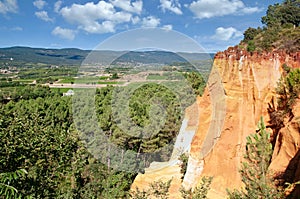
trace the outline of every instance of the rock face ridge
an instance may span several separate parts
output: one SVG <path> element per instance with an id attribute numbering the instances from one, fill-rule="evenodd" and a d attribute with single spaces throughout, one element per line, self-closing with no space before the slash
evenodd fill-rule
<path id="1" fill-rule="evenodd" d="M 197 116 L 198 120 L 198 127 L 192 141 L 191 145 L 187 171 L 182 183 L 175 186 L 177 187 L 171 190 L 171 194 L 178 195 L 178 187 L 192 188 L 200 182 L 202 176 L 214 176 L 208 196 L 210 198 L 226 198 L 226 188 L 231 189 L 242 187 L 240 176 L 238 171 L 243 157 L 247 136 L 255 132 L 260 117 L 263 116 L 265 123 L 269 122 L 268 105 L 272 99 L 276 97 L 275 89 L 282 72 L 282 66 L 284 63 L 293 68 L 300 68 L 300 52 L 288 54 L 284 52 L 257 53 L 251 54 L 236 47 L 232 47 L 227 50 L 216 54 L 214 61 L 213 69 L 203 96 L 198 101 L 199 115 Z M 288 173 L 286 170 L 290 171 L 290 176 L 298 172 L 298 178 L 293 175 L 293 180 L 297 180 L 300 176 L 300 168 L 297 167 L 300 159 L 299 150 L 300 138 L 299 134 L 300 130 L 299 117 L 295 117 L 294 120 L 288 122 L 277 136 L 271 165 L 271 169 L 279 173 Z M 300 116 L 300 101 L 295 105 L 294 116 Z M 137 181 L 133 185 L 141 188 L 144 186 Z M 144 181 L 148 176 L 144 176 Z"/>

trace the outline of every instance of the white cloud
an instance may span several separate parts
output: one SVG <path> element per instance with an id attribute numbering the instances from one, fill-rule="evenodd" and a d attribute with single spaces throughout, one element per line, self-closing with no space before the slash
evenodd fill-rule
<path id="1" fill-rule="evenodd" d="M 35 12 L 35 15 L 40 19 L 47 22 L 53 22 L 53 19 L 49 17 L 47 12 L 45 11 L 38 11 L 40 12 Z"/>
<path id="2" fill-rule="evenodd" d="M 143 5 L 143 1 L 141 0 L 137 0 L 133 2 L 130 1 L 132 0 L 111 0 L 110 2 L 115 6 L 124 10 L 124 11 L 140 14 L 142 11 Z"/>
<path id="3" fill-rule="evenodd" d="M 242 13 L 249 14 L 257 12 L 261 12 L 259 11 L 263 10 L 257 7 L 245 7 L 242 9 Z"/>
<path id="4" fill-rule="evenodd" d="M 188 7 L 193 12 L 196 17 L 200 19 L 205 18 L 209 18 L 218 16 L 222 16 L 232 14 L 248 14 L 256 12 L 258 12 L 261 10 L 257 7 L 246 7 L 244 3 L 240 0 L 195 0 L 197 1 L 193 1 Z"/>
<path id="5" fill-rule="evenodd" d="M 179 2 L 177 1 L 179 0 L 160 0 L 161 5 L 160 6 L 164 12 L 167 10 L 168 10 L 175 13 L 176 14 L 181 15 L 182 13 L 181 8 L 180 10 L 181 6 Z"/>
<path id="6" fill-rule="evenodd" d="M 173 29 L 173 26 L 171 25 L 164 25 L 162 28 L 166 30 L 168 30 L 168 31 Z"/>
<path id="7" fill-rule="evenodd" d="M 54 10 L 57 14 L 58 13 L 61 7 L 62 3 L 62 1 L 61 0 L 57 1 L 54 5 Z"/>
<path id="8" fill-rule="evenodd" d="M 78 28 L 82 29 L 90 33 L 101 33 L 114 32 L 115 25 L 126 22 L 130 22 L 132 18 L 132 14 L 123 11 L 117 12 L 112 4 L 104 1 L 100 1 L 96 4 L 90 2 L 83 5 L 78 4 L 74 4 L 70 7 L 65 7 L 61 8 L 60 13 L 67 22 L 78 25 Z"/>
<path id="9" fill-rule="evenodd" d="M 132 17 L 131 20 L 132 24 L 136 24 L 140 22 L 140 17 L 136 16 L 134 17 Z"/>
<path id="10" fill-rule="evenodd" d="M 1 14 L 5 14 L 10 12 L 12 13 L 16 13 L 18 10 L 17 0 L 3 0 L 5 1 L 0 1 L 0 12 Z"/>
<path id="11" fill-rule="evenodd" d="M 160 19 L 153 16 L 149 16 L 142 19 L 142 27 L 147 28 L 153 28 L 157 27 L 160 23 Z"/>
<path id="12" fill-rule="evenodd" d="M 47 4 L 46 1 L 42 0 L 37 0 L 33 2 L 33 5 L 39 9 L 41 9 L 39 10 L 43 9 L 46 4 Z"/>
<path id="13" fill-rule="evenodd" d="M 65 39 L 72 40 L 75 38 L 76 31 L 70 29 L 62 28 L 59 26 L 57 26 L 52 32 L 53 35 L 58 36 L 61 38 Z"/>
<path id="14" fill-rule="evenodd" d="M 218 27 L 215 32 L 215 35 L 212 36 L 212 39 L 220 40 L 224 41 L 228 41 L 228 40 L 240 37 L 243 35 L 241 31 L 239 31 L 236 29 L 232 27 L 226 28 L 222 27 Z"/>
<path id="15" fill-rule="evenodd" d="M 97 33 L 99 34 L 104 33 L 108 33 L 115 32 L 115 24 L 113 22 L 109 21 L 104 21 L 101 23 L 100 23 L 96 21 L 92 21 L 94 22 L 90 24 L 86 24 L 83 26 L 79 26 L 79 28 L 85 30 L 86 32 L 93 33 Z"/>

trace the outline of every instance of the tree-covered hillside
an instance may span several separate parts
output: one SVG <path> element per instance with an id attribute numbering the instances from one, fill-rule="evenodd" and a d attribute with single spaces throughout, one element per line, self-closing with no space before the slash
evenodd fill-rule
<path id="1" fill-rule="evenodd" d="M 266 16 L 262 17 L 262 22 L 265 26 L 256 28 L 251 27 L 247 29 L 244 33 L 244 38 L 239 46 L 246 47 L 249 52 L 259 51 L 282 50 L 289 52 L 295 52 L 300 50 L 300 0 L 285 0 L 280 5 L 279 3 L 269 6 L 267 11 Z"/>

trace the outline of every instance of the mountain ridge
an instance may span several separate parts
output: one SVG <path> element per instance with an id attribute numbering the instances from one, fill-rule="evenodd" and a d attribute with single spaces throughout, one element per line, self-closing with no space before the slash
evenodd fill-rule
<path id="1" fill-rule="evenodd" d="M 186 57 L 189 61 L 192 60 L 203 60 L 212 59 L 214 55 L 213 53 L 191 53 L 183 52 L 153 51 L 123 51 L 101 50 L 85 50 L 74 48 L 64 48 L 60 49 L 50 48 L 35 48 L 23 46 L 14 46 L 12 47 L 0 48 L 0 63 L 3 63 L 9 61 L 13 63 L 31 63 L 35 64 L 40 63 L 46 64 L 61 65 L 81 65 L 81 63 L 85 61 L 86 58 L 92 54 L 96 55 L 100 61 L 106 64 L 110 64 L 113 58 L 113 64 L 117 61 L 120 62 L 151 63 L 171 64 L 175 62 L 187 62 Z"/>

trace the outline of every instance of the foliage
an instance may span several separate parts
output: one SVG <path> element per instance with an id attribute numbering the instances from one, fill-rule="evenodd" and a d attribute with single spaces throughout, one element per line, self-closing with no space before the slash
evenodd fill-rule
<path id="1" fill-rule="evenodd" d="M 261 28 L 254 28 L 250 27 L 243 33 L 244 35 L 244 37 L 243 41 L 246 42 L 253 40 L 262 30 Z"/>
<path id="2" fill-rule="evenodd" d="M 167 180 L 169 181 L 164 182 L 161 180 L 155 181 L 150 184 L 150 187 L 146 190 L 144 190 L 140 191 L 137 187 L 135 191 L 131 191 L 130 195 L 132 199 L 146 199 L 150 197 L 150 198 L 163 199 L 168 199 L 169 197 L 169 190 L 172 180 L 173 179 Z"/>
<path id="3" fill-rule="evenodd" d="M 116 72 L 112 74 L 111 78 L 114 79 L 118 79 L 119 78 L 118 73 L 117 74 Z"/>
<path id="4" fill-rule="evenodd" d="M 295 25 L 297 28 L 300 24 L 300 1 L 298 0 L 286 0 L 281 4 L 276 3 L 278 4 L 271 5 L 268 7 L 267 14 L 266 16 L 262 17 L 262 23 L 268 26 L 269 27 L 277 27 L 282 25 L 288 23 Z"/>
<path id="5" fill-rule="evenodd" d="M 133 199 L 147 199 L 151 196 L 150 195 L 149 191 L 142 190 L 141 192 L 137 187 L 135 191 L 131 191 L 130 197 Z"/>
<path id="6" fill-rule="evenodd" d="M 264 122 L 262 117 L 258 125 L 259 130 L 257 134 L 252 134 L 247 137 L 246 147 L 246 151 L 244 156 L 245 160 L 242 164 L 242 167 L 240 171 L 242 178 L 242 180 L 245 185 L 245 190 L 239 191 L 235 190 L 232 192 L 228 191 L 229 198 L 259 198 L 263 199 L 268 198 L 272 199 L 277 198 L 281 198 L 283 194 L 278 191 L 269 175 L 268 169 L 272 153 L 272 146 L 270 142 L 270 133 L 266 132 L 266 127 Z"/>
<path id="7" fill-rule="evenodd" d="M 254 52 L 256 48 L 256 47 L 253 41 L 251 40 L 252 41 L 248 41 L 247 50 L 249 52 Z"/>
<path id="8" fill-rule="evenodd" d="M 11 172 L 0 173 L 0 198 L 4 198 L 8 199 L 13 198 L 22 198 L 22 194 L 18 193 L 18 190 L 10 184 L 13 184 L 13 182 L 18 180 L 18 179 L 23 177 L 27 174 L 26 170 L 22 169 L 18 169 L 17 171 Z"/>
<path id="9" fill-rule="evenodd" d="M 17 102 L 11 101 L 0 106 L 0 147 L 0 166 L 0 173 L 8 173 L 16 171 L 20 168 L 24 168 L 28 173 L 25 177 L 19 178 L 10 182 L 9 186 L 15 188 L 23 197 L 42 198 L 118 198 L 127 197 L 130 186 L 136 174 L 111 170 L 91 157 L 79 138 L 77 130 L 74 128 L 71 108 L 70 103 L 71 98 L 55 95 L 42 98 L 23 100 Z"/>
<path id="10" fill-rule="evenodd" d="M 211 177 L 202 177 L 201 181 L 199 185 L 195 187 L 193 191 L 191 189 L 189 190 L 185 190 L 182 186 L 180 190 L 182 198 L 185 199 L 206 199 L 207 197 L 208 192 L 210 188 L 211 183 L 213 179 L 213 177 L 209 176 Z"/>
<path id="11" fill-rule="evenodd" d="M 186 172 L 187 168 L 188 161 L 189 155 L 186 153 L 182 153 L 179 157 L 180 162 L 181 160 L 180 169 L 181 167 L 180 171 L 182 175 L 182 179 L 183 178 Z"/>
<path id="12" fill-rule="evenodd" d="M 293 117 L 292 108 L 294 104 L 296 99 L 299 98 L 300 90 L 300 69 L 292 69 L 290 68 L 286 65 L 284 65 L 285 73 L 280 79 L 280 80 L 277 86 L 276 91 L 278 98 L 277 110 L 272 112 L 271 119 L 271 123 L 273 119 L 274 120 L 280 119 L 282 124 L 285 117 Z M 276 114 L 279 118 L 275 118 Z"/>
<path id="13" fill-rule="evenodd" d="M 262 28 L 248 28 L 244 33 L 244 38 L 242 42 L 248 44 L 247 50 L 252 53 L 255 50 L 264 50 L 269 51 L 275 49 L 282 49 L 289 52 L 295 52 L 299 50 L 299 46 L 300 28 L 299 26 L 300 22 L 300 4 L 299 0 L 285 0 L 282 4 L 277 3 L 269 6 L 266 15 L 262 17 L 262 23 L 266 25 Z"/>
<path id="14" fill-rule="evenodd" d="M 184 75 L 187 80 L 191 85 L 191 86 L 194 90 L 195 94 L 198 95 L 202 96 L 202 95 L 204 91 L 205 85 L 205 81 L 201 75 L 200 73 L 194 72 L 187 72 L 189 73 L 185 73 Z"/>
<path id="15" fill-rule="evenodd" d="M 36 85 L 30 86 L 32 85 L 25 85 L 27 86 L 20 87 L 16 87 L 8 88 L 7 90 L 5 89 L 0 90 L 0 103 L 7 103 L 10 101 L 12 101 L 17 102 L 21 100 L 25 100 L 41 98 L 49 97 L 59 93 L 52 92 L 49 87 L 37 85 L 35 86 Z"/>
<path id="16" fill-rule="evenodd" d="M 96 109 L 99 125 L 106 135 L 108 135 L 111 142 L 119 146 L 125 151 L 132 151 L 136 153 L 152 153 L 153 155 L 145 155 L 145 159 L 143 161 L 146 165 L 153 161 L 154 158 L 159 161 L 167 161 L 172 150 L 173 149 L 167 146 L 170 142 L 172 142 L 179 130 L 182 117 L 181 107 L 177 99 L 176 95 L 167 88 L 161 85 L 155 84 L 146 84 L 137 89 L 127 88 L 120 88 L 108 87 L 96 90 L 96 96 L 95 101 L 97 105 Z M 129 113 L 119 111 L 124 108 L 117 108 L 118 112 L 112 107 L 116 106 L 115 98 L 118 98 L 118 104 L 122 105 L 126 104 L 126 100 L 129 100 Z M 159 114 L 163 111 L 165 112 L 164 119 L 165 119 L 164 123 L 154 120 L 161 118 Z M 123 99 L 120 97 L 113 97 L 117 94 L 125 97 L 132 92 L 131 89 L 134 91 L 131 95 L 130 99 Z M 122 121 L 125 125 L 121 126 L 117 121 Z M 144 133 L 149 133 L 151 135 L 142 137 Z M 123 155 L 119 161 L 119 162 L 123 162 Z M 83 129 L 87 129 L 90 127 L 83 127 Z"/>

